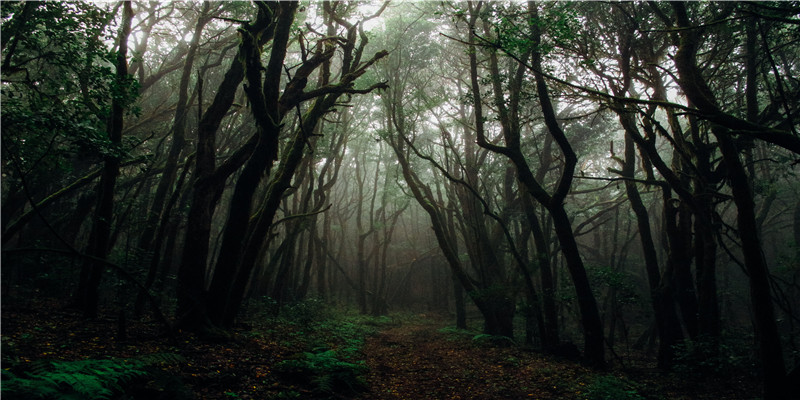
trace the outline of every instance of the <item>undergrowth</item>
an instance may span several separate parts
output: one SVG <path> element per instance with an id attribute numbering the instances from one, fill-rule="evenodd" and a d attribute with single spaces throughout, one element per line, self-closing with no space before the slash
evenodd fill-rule
<path id="1" fill-rule="evenodd" d="M 471 340 L 474 345 L 481 347 L 513 347 L 517 346 L 516 342 L 512 339 L 508 337 L 499 335 L 484 334 L 482 333 L 473 336 Z"/>
<path id="2" fill-rule="evenodd" d="M 462 329 L 451 326 L 443 327 L 436 331 L 445 335 L 446 340 L 451 341 L 458 341 L 472 338 L 479 333 L 477 331 L 466 329 Z"/>
<path id="3" fill-rule="evenodd" d="M 634 384 L 611 375 L 604 375 L 596 378 L 586 389 L 585 398 L 588 400 L 644 400 L 645 398 L 639 394 Z"/>
<path id="4" fill-rule="evenodd" d="M 701 338 L 693 342 L 688 340 L 674 346 L 675 356 L 675 362 L 673 366 L 673 371 L 684 377 L 691 377 L 701 375 L 709 375 L 719 377 L 742 376 L 758 370 L 756 363 L 751 350 L 752 336 L 745 333 L 726 332 L 719 341 L 715 341 Z"/>
<path id="5" fill-rule="evenodd" d="M 348 362 L 341 360 L 334 350 L 328 350 L 317 352 L 305 352 L 293 358 L 283 361 L 275 366 L 275 370 L 286 379 L 297 383 L 311 386 L 314 392 L 327 394 L 340 393 L 347 394 L 358 393 L 366 388 L 366 383 L 363 378 L 368 369 L 363 361 Z"/>
<path id="6" fill-rule="evenodd" d="M 299 351 L 276 365 L 275 370 L 283 381 L 305 387 L 316 395 L 329 395 L 354 394 L 366 390 L 366 384 L 363 378 L 368 369 L 362 360 L 364 356 L 361 352 L 367 338 L 377 333 L 381 327 L 401 323 L 399 320 L 385 316 L 374 317 L 360 314 L 352 310 L 343 310 L 334 308 L 319 300 L 311 299 L 300 302 L 282 306 L 278 312 L 266 318 L 265 333 L 274 332 L 278 329 L 288 332 L 286 341 Z M 275 398 L 293 398 L 297 392 L 289 390 L 277 394 Z M 271 302 L 268 298 L 265 305 L 270 306 Z"/>
<path id="7" fill-rule="evenodd" d="M 90 359 L 71 361 L 55 361 L 41 360 L 29 364 L 3 369 L 1 395 L 6 399 L 55 399 L 59 400 L 86 399 L 109 399 L 116 394 L 123 393 L 126 385 L 135 379 L 149 376 L 151 372 L 150 366 L 179 363 L 185 361 L 180 355 L 165 353 L 126 359 Z"/>

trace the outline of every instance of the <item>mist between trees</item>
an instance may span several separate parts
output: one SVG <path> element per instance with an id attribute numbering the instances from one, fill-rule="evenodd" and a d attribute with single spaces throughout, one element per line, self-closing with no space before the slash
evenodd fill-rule
<path id="1" fill-rule="evenodd" d="M 696 360 L 716 356 L 731 338 L 747 338 L 770 399 L 786 394 L 798 355 L 800 252 L 799 107 L 800 7 L 794 2 L 601 3 L 597 2 L 135 2 L 113 3 L 53 2 L 2 2 L 2 225 L 4 294 L 20 286 L 35 286 L 68 300 L 90 317 L 106 306 L 138 316 L 153 312 L 168 327 L 208 333 L 253 318 L 249 306 L 268 298 L 276 307 L 314 297 L 376 315 L 401 310 L 449 312 L 461 328 L 472 314 L 487 334 L 514 337 L 551 354 L 574 341 L 588 364 L 602 368 L 620 348 L 634 342 L 656 346 L 659 367 L 670 368 L 681 345 L 693 344 Z"/>

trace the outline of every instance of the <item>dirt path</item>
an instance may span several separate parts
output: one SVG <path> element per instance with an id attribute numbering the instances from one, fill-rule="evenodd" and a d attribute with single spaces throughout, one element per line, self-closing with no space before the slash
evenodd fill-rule
<path id="1" fill-rule="evenodd" d="M 368 340 L 363 351 L 370 369 L 367 380 L 371 390 L 360 399 L 514 399 L 535 398 L 539 399 L 574 398 L 589 378 L 588 371 L 567 363 L 563 365 L 542 359 L 538 355 L 515 348 L 500 348 L 474 343 L 471 335 L 439 330 L 437 326 L 429 324 L 410 324 L 391 328 Z"/>
<path id="2" fill-rule="evenodd" d="M 721 399 L 736 400 L 753 398 L 759 391 L 750 378 L 731 376 L 723 379 L 695 380 L 682 378 L 677 375 L 640 371 L 633 380 L 618 371 L 592 371 L 573 362 L 548 357 L 513 346 L 503 347 L 473 339 L 474 333 L 444 329 L 440 323 L 433 320 L 417 320 L 382 330 L 379 334 L 367 339 L 362 354 L 369 368 L 366 378 L 370 390 L 356 398 L 360 400 L 477 399 L 485 400 L 504 399 L 577 399 L 598 398 L 629 399 L 672 399 L 676 400 Z"/>

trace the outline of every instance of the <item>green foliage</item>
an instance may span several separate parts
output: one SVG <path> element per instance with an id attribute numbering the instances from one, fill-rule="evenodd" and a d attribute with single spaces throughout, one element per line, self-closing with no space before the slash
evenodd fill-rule
<path id="1" fill-rule="evenodd" d="M 358 361 L 362 355 L 361 350 L 367 337 L 376 334 L 379 328 L 399 323 L 398 319 L 385 316 L 368 316 L 346 310 L 337 310 L 318 299 L 309 299 L 282 306 L 276 316 L 268 317 L 267 332 L 289 332 L 283 341 L 288 346 L 299 348 L 300 352 L 276 365 L 274 370 L 282 379 L 308 388 L 319 394 L 331 394 L 354 393 L 366 389 L 362 376 L 368 370 L 362 361 Z M 279 393 L 276 398 L 299 398 L 299 393 L 290 390 Z M 277 307 L 270 299 L 266 299 L 267 307 Z"/>
<path id="2" fill-rule="evenodd" d="M 271 398 L 276 399 L 282 400 L 286 399 L 298 399 L 302 398 L 302 394 L 296 391 L 292 390 L 285 390 L 280 392 L 276 395 Z"/>
<path id="3" fill-rule="evenodd" d="M 346 357 L 353 357 L 359 352 L 364 343 L 366 337 L 374 335 L 380 327 L 396 323 L 395 319 L 385 316 L 375 317 L 337 310 L 319 299 L 312 298 L 285 305 L 276 312 L 272 311 L 272 316 L 266 317 L 269 326 L 282 325 L 287 326 L 290 331 L 291 341 L 295 346 L 299 342 L 303 343 L 307 349 L 334 349 L 340 354 Z M 279 307 L 271 298 L 265 298 L 262 306 L 272 310 Z"/>
<path id="4" fill-rule="evenodd" d="M 604 375 L 595 379 L 593 383 L 587 387 L 585 398 L 589 400 L 644 400 L 644 397 L 640 395 L 632 384 L 624 380 L 611 375 Z"/>
<path id="5" fill-rule="evenodd" d="M 357 317 L 329 319 L 321 323 L 314 332 L 316 339 L 317 348 L 323 348 L 328 347 L 337 348 L 340 353 L 347 357 L 353 357 L 358 353 L 363 345 L 366 338 L 377 333 L 378 327 L 386 323 L 382 317 L 377 317 L 357 316 Z"/>
<path id="6" fill-rule="evenodd" d="M 508 286 L 501 284 L 493 284 L 493 285 L 468 292 L 469 296 L 477 301 L 486 302 L 493 302 L 497 304 L 501 302 L 510 302 L 509 295 L 510 291 Z"/>
<path id="7" fill-rule="evenodd" d="M 452 341 L 456 341 L 471 338 L 475 336 L 475 331 L 461 329 L 451 326 L 439 329 L 438 332 L 446 335 L 447 340 Z"/>
<path id="8" fill-rule="evenodd" d="M 92 359 L 72 361 L 48 361 L 44 360 L 32 363 L 26 371 L 14 373 L 11 368 L 2 370 L 2 396 L 8 399 L 57 399 L 61 400 L 74 399 L 109 399 L 116 393 L 124 392 L 123 385 L 135 379 L 149 375 L 148 367 L 161 364 L 170 364 L 183 361 L 183 357 L 173 354 L 155 354 L 131 359 Z"/>
<path id="9" fill-rule="evenodd" d="M 641 299 L 636 288 L 634 278 L 630 273 L 613 269 L 606 266 L 596 266 L 594 267 L 588 267 L 587 271 L 592 282 L 592 287 L 597 288 L 604 286 L 615 290 L 616 296 L 616 302 L 620 305 L 636 304 Z"/>
<path id="10" fill-rule="evenodd" d="M 317 393 L 355 393 L 367 388 L 362 376 L 368 369 L 363 362 L 349 362 L 339 359 L 334 349 L 320 352 L 304 352 L 299 357 L 283 361 L 276 365 L 275 370 L 286 378 L 304 384 L 310 384 Z"/>
<path id="11" fill-rule="evenodd" d="M 574 5 L 566 3 L 550 3 L 543 7 L 538 17 L 532 17 L 526 21 L 519 18 L 527 14 L 515 9 L 518 5 L 512 5 L 507 9 L 501 9 L 496 13 L 495 30 L 497 44 L 502 48 L 514 54 L 520 55 L 529 50 L 537 51 L 545 55 L 552 52 L 555 48 L 565 46 L 576 39 L 580 30 L 577 10 Z M 531 27 L 537 27 L 543 35 L 537 48 L 531 48 L 535 45 L 531 38 Z"/>
<path id="12" fill-rule="evenodd" d="M 472 337 L 472 343 L 479 346 L 500 347 L 507 347 L 516 346 L 516 342 L 512 339 L 505 336 L 485 334 L 479 334 Z"/>
<path id="13" fill-rule="evenodd" d="M 7 178 L 13 182 L 18 179 L 17 168 L 25 173 L 29 185 L 36 186 L 39 180 L 51 182 L 55 172 L 71 173 L 78 159 L 83 163 L 99 162 L 103 157 L 111 155 L 122 156 L 125 150 L 112 145 L 106 133 L 106 119 L 110 115 L 112 100 L 118 100 L 127 110 L 138 97 L 138 83 L 131 77 L 117 79 L 114 67 L 117 55 L 111 44 L 115 39 L 114 15 L 109 7 L 87 2 L 21 2 L 8 4 L 4 3 L 2 10 L 2 33 L 8 44 L 4 46 L 3 71 L 3 83 L 0 96 L 3 106 L 2 119 L 4 156 L 10 155 L 15 167 L 10 169 Z"/>
<path id="14" fill-rule="evenodd" d="M 331 311 L 329 305 L 317 298 L 310 298 L 299 302 L 296 302 L 286 305 L 280 309 L 280 315 L 286 320 L 304 326 L 309 326 L 323 320 L 327 319 Z"/>
<path id="15" fill-rule="evenodd" d="M 732 376 L 752 373 L 756 370 L 752 352 L 752 335 L 742 332 L 736 334 L 726 334 L 720 342 L 703 338 L 693 341 L 688 340 L 674 346 L 675 358 L 673 370 L 681 375 L 692 376 L 698 374 L 706 374 L 718 376 Z"/>

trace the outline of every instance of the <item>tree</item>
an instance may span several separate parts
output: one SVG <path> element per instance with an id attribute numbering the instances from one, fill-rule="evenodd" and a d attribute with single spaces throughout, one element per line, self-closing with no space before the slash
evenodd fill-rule
<path id="1" fill-rule="evenodd" d="M 192 33 L 192 37 L 182 69 L 174 120 L 171 130 L 172 139 L 162 175 L 154 194 L 150 210 L 140 237 L 139 248 L 144 252 L 152 251 L 152 258 L 145 282 L 145 287 L 150 288 L 155 281 L 168 220 L 174 201 L 168 203 L 167 199 L 177 178 L 180 156 L 185 150 L 185 137 L 189 115 L 189 87 L 194 63 L 204 27 L 211 19 L 212 15 L 210 2 L 204 2 L 203 7 L 198 16 Z M 140 313 L 143 297 L 141 293 L 137 299 L 137 314 Z M 180 191 L 181 184 L 174 189 L 175 194 Z M 142 41 L 142 47 L 146 47 L 146 37 Z M 188 169 L 184 165 L 183 179 Z M 154 14 L 151 10 L 150 18 L 154 20 Z M 144 67 L 139 67 L 140 71 L 144 71 Z"/>
<path id="2" fill-rule="evenodd" d="M 471 46 L 470 61 L 472 93 L 476 107 L 476 128 L 478 145 L 503 155 L 513 163 L 517 170 L 518 178 L 533 198 L 548 210 L 576 291 L 584 333 L 584 356 L 589 363 L 599 366 L 605 365 L 602 326 L 597 307 L 571 226 L 569 218 L 564 207 L 564 200 L 569 191 L 577 162 L 577 157 L 559 124 L 552 104 L 544 76 L 540 73 L 542 69 L 541 32 L 536 24 L 531 24 L 531 69 L 534 75 L 537 94 L 544 118 L 546 127 L 561 151 L 564 161 L 559 181 L 554 192 L 550 195 L 536 179 L 521 150 L 519 132 L 506 128 L 502 131 L 505 146 L 496 145 L 488 139 L 483 128 L 483 118 L 479 106 L 481 102 L 477 68 L 476 45 L 478 40 L 475 36 L 475 20 L 479 9 L 475 9 L 471 20 L 469 41 Z M 528 6 L 533 20 L 539 17 L 537 6 L 531 2 Z M 523 56 L 522 61 L 528 57 Z"/>
<path id="3" fill-rule="evenodd" d="M 91 170 L 108 153 L 123 149 L 111 149 L 106 124 L 113 96 L 122 102 L 129 101 L 128 82 L 119 87 L 113 67 L 116 62 L 116 54 L 107 48 L 102 38 L 112 35 L 109 25 L 116 12 L 87 4 L 4 3 L 3 8 L 3 105 L 2 122 L 5 132 L 3 136 L 4 196 L 2 211 L 4 244 L 17 237 L 24 228 L 36 230 L 35 224 L 41 217 L 53 220 L 62 217 L 50 207 L 99 177 L 99 169 Z M 26 202 L 32 203 L 33 209 L 25 210 Z M 42 21 L 58 21 L 44 25 Z M 80 247 L 80 243 L 69 244 Z"/>
<path id="4" fill-rule="evenodd" d="M 291 78 L 282 94 L 279 86 L 292 24 L 297 3 L 288 3 L 280 6 L 269 60 L 266 67 L 263 83 L 260 74 L 262 67 L 254 37 L 244 37 L 241 46 L 245 59 L 248 84 L 245 91 L 250 102 L 257 128 L 256 147 L 245 164 L 235 186 L 217 263 L 208 296 L 214 300 L 209 311 L 212 323 L 227 326 L 232 324 L 243 298 L 245 287 L 255 264 L 284 192 L 290 188 L 290 182 L 303 158 L 305 147 L 320 120 L 337 102 L 344 93 L 366 93 L 385 86 L 380 83 L 364 89 L 353 89 L 353 82 L 365 73 L 370 66 L 387 54 L 381 51 L 366 61 L 361 60 L 366 38 L 362 35 L 360 45 L 356 46 L 356 32 L 358 24 L 351 24 L 335 14 L 335 9 L 327 10 L 335 21 L 349 30 L 348 40 L 345 45 L 340 81 L 305 91 L 309 75 L 333 55 L 333 51 L 319 44 L 315 50 L 310 51 L 311 59 L 302 54 L 304 61 Z M 254 192 L 262 176 L 270 173 L 272 163 L 278 159 L 278 141 L 284 118 L 304 101 L 312 99 L 314 103 L 304 115 L 298 115 L 299 121 L 276 172 L 269 184 L 263 204 L 251 226 L 249 221 Z M 274 4 L 258 2 L 260 11 L 265 13 Z"/>
<path id="5" fill-rule="evenodd" d="M 711 128 L 719 146 L 727 170 L 734 201 L 737 207 L 737 221 L 742 244 L 742 251 L 750 280 L 750 292 L 755 318 L 755 325 L 760 347 L 760 353 L 765 372 L 764 391 L 767 398 L 778 398 L 787 392 L 786 371 L 770 293 L 769 273 L 762 251 L 756 218 L 752 192 L 746 170 L 741 162 L 739 149 L 731 134 L 731 127 L 717 117 L 721 112 L 713 94 L 696 65 L 696 60 L 699 43 L 697 33 L 689 29 L 679 33 L 680 43 L 675 60 L 679 75 L 678 81 L 687 97 L 694 103 L 704 116 L 712 116 L 709 120 L 717 125 Z M 685 4 L 676 3 L 672 5 L 675 12 L 677 26 L 686 29 L 692 27 Z"/>
<path id="6" fill-rule="evenodd" d="M 113 216 L 115 186 L 120 166 L 120 157 L 118 153 L 122 143 L 122 136 L 124 113 L 126 107 L 130 101 L 131 80 L 128 74 L 127 64 L 128 48 L 127 44 L 131 29 L 131 23 L 133 16 L 132 6 L 128 0 L 122 3 L 123 14 L 117 42 L 118 48 L 115 68 L 116 74 L 115 86 L 112 92 L 111 113 L 108 122 L 108 138 L 112 153 L 106 155 L 100 181 L 97 187 L 97 201 L 92 221 L 92 226 L 86 253 L 100 259 L 105 259 L 108 255 L 111 248 L 111 224 Z M 80 283 L 75 296 L 75 301 L 87 316 L 96 316 L 98 304 L 98 289 L 105 266 L 88 260 L 82 269 Z"/>

